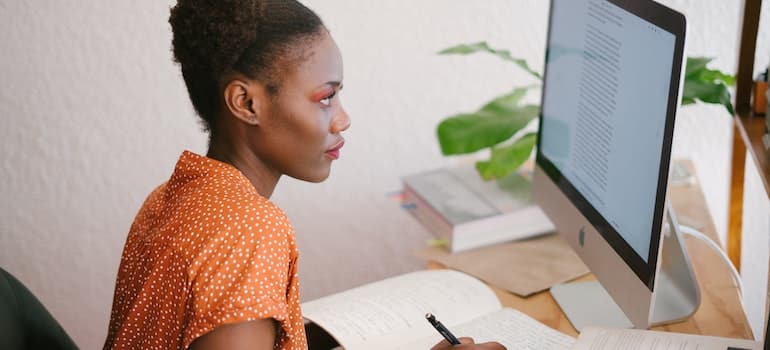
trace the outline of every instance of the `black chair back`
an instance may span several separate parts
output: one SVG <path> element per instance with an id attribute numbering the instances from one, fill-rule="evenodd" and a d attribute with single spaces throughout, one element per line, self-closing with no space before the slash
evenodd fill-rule
<path id="1" fill-rule="evenodd" d="M 60 325 L 34 295 L 18 280 L 4 269 L 0 268 L 0 349 L 9 350 L 46 349 L 77 349 L 76 345 Z"/>

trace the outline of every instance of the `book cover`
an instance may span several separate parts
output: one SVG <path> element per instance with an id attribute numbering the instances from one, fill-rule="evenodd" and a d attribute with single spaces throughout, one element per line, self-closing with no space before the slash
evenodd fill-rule
<path id="1" fill-rule="evenodd" d="M 553 231 L 553 226 L 543 212 L 535 204 L 531 196 L 531 180 L 519 173 L 515 173 L 503 179 L 491 181 L 483 181 L 472 165 L 450 168 L 444 168 L 403 177 L 404 203 L 414 217 L 437 236 L 448 241 L 451 251 L 455 252 L 502 242 L 525 238 Z"/>

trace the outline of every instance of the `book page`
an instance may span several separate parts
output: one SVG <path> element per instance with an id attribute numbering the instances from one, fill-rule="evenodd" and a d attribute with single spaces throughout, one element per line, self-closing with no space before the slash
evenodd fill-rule
<path id="1" fill-rule="evenodd" d="M 482 282 L 466 274 L 451 270 L 425 270 L 411 273 L 387 279 L 302 304 L 303 315 L 323 328 L 330 334 L 347 350 L 364 349 L 383 349 L 404 348 L 399 345 L 436 333 L 425 318 L 425 313 L 433 313 L 443 323 L 449 327 L 500 309 L 501 305 L 495 294 Z"/>
<path id="2" fill-rule="evenodd" d="M 586 327 L 581 333 L 573 350 L 613 350 L 618 349 L 637 350 L 755 350 L 761 349 L 761 345 L 757 342 L 747 340 L 674 333 L 642 330 L 620 329 L 610 329 L 595 327 Z"/>
<path id="3" fill-rule="evenodd" d="M 466 323 L 454 327 L 446 326 L 456 337 L 472 337 L 476 343 L 496 341 L 502 344 L 509 350 L 568 350 L 575 342 L 574 338 L 555 330 L 516 310 L 505 308 L 493 313 L 485 315 Z M 434 329 L 434 334 L 404 346 L 403 349 L 429 349 L 444 338 Z"/>

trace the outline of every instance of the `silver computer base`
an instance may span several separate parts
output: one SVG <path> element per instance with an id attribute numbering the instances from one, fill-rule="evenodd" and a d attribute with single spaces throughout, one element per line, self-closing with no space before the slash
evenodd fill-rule
<path id="1" fill-rule="evenodd" d="M 697 309 L 700 304 L 700 294 L 693 270 L 687 255 L 687 251 L 673 210 L 669 203 L 666 208 L 663 243 L 660 268 L 654 298 L 653 310 L 650 324 L 654 326 L 679 321 L 691 316 Z M 633 328 L 632 324 L 602 286 L 596 281 L 563 284 L 552 287 L 551 294 L 562 309 L 568 319 L 578 331 L 589 325 L 616 328 Z"/>

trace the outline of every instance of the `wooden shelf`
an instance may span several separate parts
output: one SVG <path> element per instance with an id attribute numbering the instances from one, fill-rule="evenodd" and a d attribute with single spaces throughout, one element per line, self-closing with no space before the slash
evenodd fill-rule
<path id="1" fill-rule="evenodd" d="M 750 158 L 752 159 L 758 170 L 765 189 L 766 194 L 770 195 L 770 158 L 764 148 L 762 138 L 765 132 L 765 118 L 762 116 L 752 116 L 748 114 L 744 114 L 735 116 L 735 123 L 738 131 L 746 148 L 746 153 L 750 154 Z"/>
<path id="2" fill-rule="evenodd" d="M 754 83 L 755 61 L 762 5 L 762 0 L 743 0 L 742 9 L 739 14 L 740 32 L 737 58 L 738 62 L 733 106 L 738 113 L 734 118 L 730 189 L 730 200 L 727 251 L 730 258 L 737 269 L 741 272 L 741 255 L 743 232 L 743 218 L 745 213 L 748 220 L 766 220 L 767 213 L 744 212 L 744 190 L 747 162 L 753 162 L 759 174 L 766 198 L 770 198 L 770 159 L 762 141 L 766 129 L 765 118 L 750 116 L 752 108 L 751 97 Z M 753 264 L 766 265 L 768 260 L 754 261 L 758 252 L 748 253 Z M 756 338 L 761 339 L 770 336 L 757 334 Z M 763 327 L 770 332 L 770 321 Z M 764 232 L 751 232 L 752 235 L 768 234 Z M 765 340 L 765 349 L 769 349 L 769 342 Z M 770 303 L 766 300 L 765 311 Z M 761 294 L 767 295 L 768 290 Z M 747 276 L 753 278 L 762 276 Z"/>

